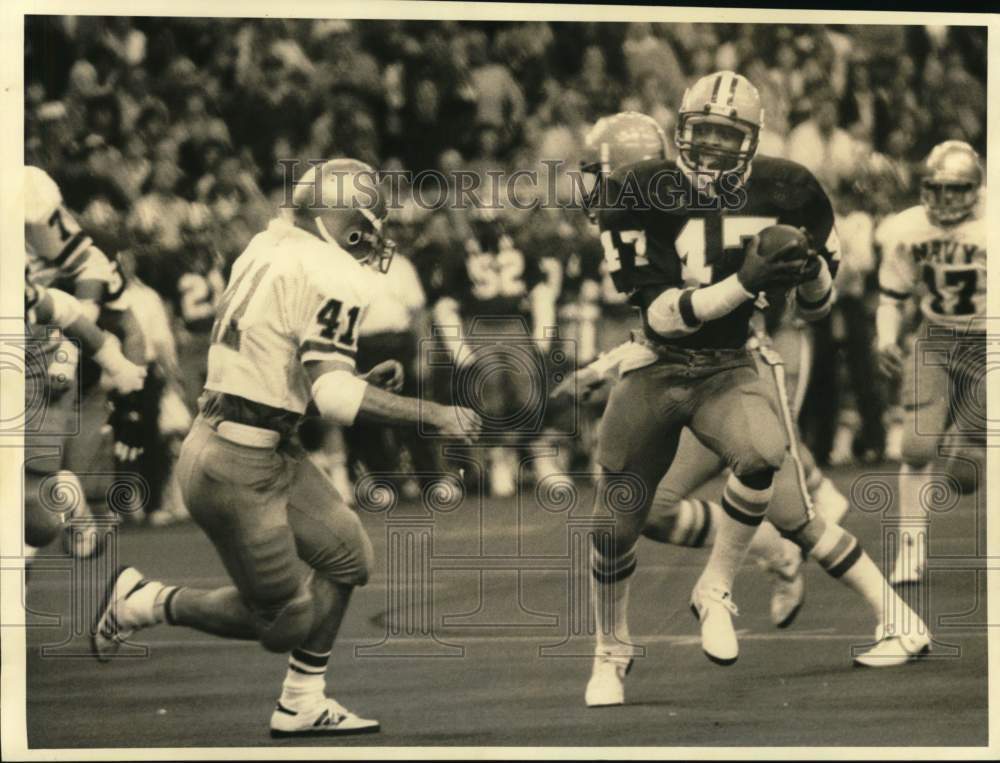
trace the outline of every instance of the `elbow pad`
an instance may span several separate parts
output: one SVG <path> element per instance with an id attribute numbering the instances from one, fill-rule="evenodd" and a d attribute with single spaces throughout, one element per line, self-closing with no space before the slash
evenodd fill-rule
<path id="1" fill-rule="evenodd" d="M 652 301 L 646 311 L 647 322 L 652 330 L 666 338 L 676 338 L 690 335 L 699 329 L 703 323 L 696 318 L 692 301 L 692 296 L 696 289 L 681 289 L 673 288 L 665 291 Z"/>
<path id="2" fill-rule="evenodd" d="M 342 426 L 349 426 L 356 420 L 368 383 L 359 377 L 345 370 L 335 370 L 324 374 L 314 381 L 311 389 L 313 400 L 322 415 Z"/>

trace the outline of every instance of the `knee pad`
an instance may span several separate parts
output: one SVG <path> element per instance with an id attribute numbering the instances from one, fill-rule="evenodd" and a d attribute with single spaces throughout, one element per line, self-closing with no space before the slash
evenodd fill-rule
<path id="1" fill-rule="evenodd" d="M 775 415 L 771 415 L 768 421 L 761 421 L 758 429 L 740 438 L 741 446 L 733 452 L 734 461 L 731 465 L 732 471 L 742 480 L 755 473 L 774 472 L 780 468 L 784 461 L 787 449 L 787 441 Z"/>
<path id="2" fill-rule="evenodd" d="M 314 607 L 311 586 L 312 575 L 310 572 L 300 583 L 294 596 L 276 609 L 262 610 L 255 610 L 255 618 L 259 641 L 266 650 L 282 653 L 288 652 L 300 645 L 308 637 L 314 622 Z"/>

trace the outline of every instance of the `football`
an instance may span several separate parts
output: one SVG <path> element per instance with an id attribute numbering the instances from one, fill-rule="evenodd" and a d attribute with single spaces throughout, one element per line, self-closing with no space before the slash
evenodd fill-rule
<path id="1" fill-rule="evenodd" d="M 809 243 L 805 234 L 800 230 L 792 226 L 784 224 L 776 224 L 763 229 L 759 235 L 759 252 L 762 257 L 769 259 L 775 258 L 788 259 L 806 259 L 809 255 Z"/>

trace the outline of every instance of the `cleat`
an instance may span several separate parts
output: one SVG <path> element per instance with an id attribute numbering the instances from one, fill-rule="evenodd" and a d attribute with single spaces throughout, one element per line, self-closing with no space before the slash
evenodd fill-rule
<path id="1" fill-rule="evenodd" d="M 803 570 L 804 566 L 797 548 L 794 557 L 779 564 L 774 564 L 768 568 L 773 577 L 772 593 L 770 603 L 770 613 L 772 624 L 779 629 L 788 628 L 797 616 L 803 605 L 805 596 L 805 578 Z"/>
<path id="2" fill-rule="evenodd" d="M 836 487 L 829 478 L 824 477 L 817 489 L 813 498 L 814 507 L 817 513 L 829 524 L 840 525 L 849 509 L 849 501 Z"/>
<path id="3" fill-rule="evenodd" d="M 625 701 L 624 696 L 624 679 L 630 670 L 634 662 L 632 658 L 622 655 L 613 655 L 609 653 L 602 653 L 595 656 L 591 677 L 587 685 L 585 695 L 585 702 L 588 707 L 598 707 L 623 705 Z"/>
<path id="4" fill-rule="evenodd" d="M 926 565 L 926 545 L 919 539 L 915 540 L 908 534 L 904 533 L 901 538 L 901 543 L 896 556 L 892 572 L 889 577 L 889 584 L 895 586 L 920 583 L 924 576 Z"/>
<path id="5" fill-rule="evenodd" d="M 141 626 L 128 624 L 127 611 L 128 607 L 127 600 L 149 583 L 135 567 L 124 566 L 119 568 L 116 576 L 108 582 L 91 636 L 91 643 L 94 654 L 99 662 L 107 662 L 117 653 L 121 646 L 133 633 L 136 628 Z"/>
<path id="6" fill-rule="evenodd" d="M 876 630 L 876 645 L 867 652 L 854 658 L 854 665 L 858 667 L 866 667 L 879 668 L 900 666 L 931 653 L 931 638 L 923 621 L 919 621 L 919 626 L 915 635 L 905 634 L 894 635 L 886 632 L 882 625 Z"/>
<path id="7" fill-rule="evenodd" d="M 91 636 L 91 642 L 94 654 L 100 662 L 107 662 L 133 634 L 137 630 L 162 622 L 162 613 L 157 614 L 156 599 L 165 586 L 161 583 L 144 578 L 136 568 L 123 566 L 119 569 L 115 578 L 108 582 Z"/>
<path id="8" fill-rule="evenodd" d="M 714 663 L 725 666 L 735 663 L 738 657 L 738 643 L 732 623 L 732 616 L 738 616 L 738 610 L 732 599 L 729 591 L 716 587 L 697 587 L 693 590 L 690 605 L 692 613 L 700 622 L 702 647 L 707 658 Z"/>
<path id="9" fill-rule="evenodd" d="M 278 702 L 270 720 L 270 734 L 272 738 L 312 736 L 347 735 L 380 732 L 380 723 L 376 720 L 364 719 L 349 711 L 333 699 L 324 697 L 320 702 L 306 710 L 295 710 Z"/>

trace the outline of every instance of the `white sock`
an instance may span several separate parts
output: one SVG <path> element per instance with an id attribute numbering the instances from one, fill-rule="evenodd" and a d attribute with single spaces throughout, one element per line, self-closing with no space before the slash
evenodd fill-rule
<path id="1" fill-rule="evenodd" d="M 721 507 L 714 502 L 697 499 L 686 499 L 679 502 L 676 509 L 676 517 L 674 526 L 670 533 L 669 544 L 690 547 L 702 547 L 711 544 L 714 539 L 714 531 L 716 522 L 722 511 Z"/>
<path id="2" fill-rule="evenodd" d="M 736 575 L 745 558 L 752 540 L 762 521 L 773 492 L 772 486 L 762 489 L 750 488 L 741 482 L 735 475 L 731 474 L 724 489 L 722 503 L 723 512 L 719 519 L 715 541 L 708 561 L 696 587 L 717 587 L 727 591 L 731 590 Z"/>
<path id="3" fill-rule="evenodd" d="M 809 553 L 825 571 L 833 577 L 838 579 L 861 596 L 869 604 L 878 622 L 882 622 L 888 597 L 896 595 L 877 566 L 863 550 L 855 537 L 839 526 L 827 523 L 817 541 Z"/>
<path id="4" fill-rule="evenodd" d="M 630 580 L 636 565 L 636 558 L 634 548 L 616 557 L 607 557 L 592 547 L 591 597 L 595 620 L 597 647 L 597 651 L 615 653 L 630 652 L 631 638 L 628 626 L 627 614 Z"/>
<path id="5" fill-rule="evenodd" d="M 921 495 L 930 480 L 931 464 L 916 468 L 904 463 L 901 468 L 899 478 L 899 513 L 902 536 L 912 539 L 914 535 L 926 530 L 928 519 L 927 511 L 921 500 Z"/>
<path id="6" fill-rule="evenodd" d="M 283 705 L 292 709 L 301 708 L 314 704 L 325 696 L 325 675 L 330 653 L 315 653 L 298 647 L 289 654 L 289 665 L 282 687 L 282 693 L 279 702 Z"/>

